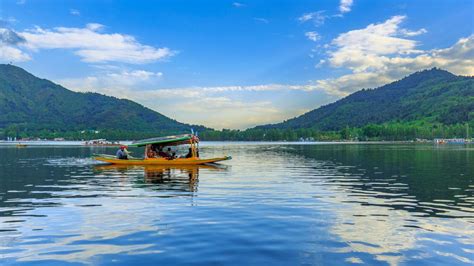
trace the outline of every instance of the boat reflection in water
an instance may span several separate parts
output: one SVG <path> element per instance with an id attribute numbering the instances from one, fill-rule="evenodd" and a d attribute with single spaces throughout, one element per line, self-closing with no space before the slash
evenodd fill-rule
<path id="1" fill-rule="evenodd" d="M 114 175 L 119 174 L 125 177 L 130 176 L 139 176 L 143 175 L 143 179 L 138 179 L 133 183 L 139 187 L 150 187 L 150 185 L 156 185 L 151 187 L 156 190 L 173 191 L 196 192 L 199 179 L 199 174 L 200 170 L 213 171 L 226 171 L 228 166 L 215 164 L 209 164 L 207 165 L 99 165 L 94 167 L 95 170 L 106 175 Z"/>

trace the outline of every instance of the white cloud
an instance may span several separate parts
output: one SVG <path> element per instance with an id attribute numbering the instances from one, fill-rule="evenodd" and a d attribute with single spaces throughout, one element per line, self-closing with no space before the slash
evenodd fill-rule
<path id="1" fill-rule="evenodd" d="M 270 101 L 256 101 L 252 102 L 235 100 L 228 97 L 219 96 L 215 97 L 208 97 L 198 98 L 192 101 L 185 102 L 174 107 L 173 115 L 178 114 L 179 120 L 191 123 L 201 123 L 216 129 L 229 128 L 235 129 L 238 128 L 245 128 L 268 123 L 285 119 L 287 115 L 277 108 L 276 109 Z"/>
<path id="2" fill-rule="evenodd" d="M 296 85 L 274 84 L 265 84 L 261 85 L 241 86 L 226 86 L 204 87 L 178 88 L 168 90 L 164 89 L 159 90 L 162 92 L 173 92 L 178 93 L 184 95 L 191 95 L 188 97 L 203 96 L 209 93 L 237 92 L 252 92 L 285 91 L 305 91 L 307 92 L 317 90 L 319 89 L 315 86 L 310 84 L 304 85 Z"/>
<path id="3" fill-rule="evenodd" d="M 18 22 L 17 18 L 11 17 L 6 18 L 0 17 L 0 27 L 4 27 L 10 25 L 8 24 L 13 24 Z"/>
<path id="4" fill-rule="evenodd" d="M 105 28 L 105 26 L 101 24 L 97 23 L 88 23 L 87 25 L 86 23 L 86 28 L 92 31 L 99 31 Z"/>
<path id="5" fill-rule="evenodd" d="M 31 59 L 30 56 L 19 49 L 10 46 L 4 45 L 0 42 L 0 61 L 15 62 L 20 62 L 27 61 Z"/>
<path id="6" fill-rule="evenodd" d="M 342 13 L 346 13 L 351 11 L 351 7 L 353 4 L 353 0 L 340 0 L 339 11 Z"/>
<path id="7" fill-rule="evenodd" d="M 74 16 L 80 16 L 80 11 L 76 9 L 70 9 L 70 14 Z"/>
<path id="8" fill-rule="evenodd" d="M 232 5 L 237 8 L 241 8 L 247 6 L 245 4 L 237 2 L 233 2 Z"/>
<path id="9" fill-rule="evenodd" d="M 324 24 L 326 19 L 329 18 L 323 13 L 325 13 L 324 9 L 323 11 L 321 11 L 306 13 L 301 16 L 297 19 L 300 23 L 304 23 L 310 21 L 312 21 L 315 26 L 320 26 Z"/>
<path id="10" fill-rule="evenodd" d="M 420 29 L 416 31 L 410 31 L 405 29 L 401 29 L 400 32 L 403 36 L 405 36 L 410 37 L 419 35 L 423 34 L 427 32 L 427 30 L 423 28 Z"/>
<path id="11" fill-rule="evenodd" d="M 425 28 L 414 32 L 400 27 L 401 23 L 407 18 L 404 16 L 395 16 L 382 23 L 371 24 L 364 28 L 343 33 L 333 40 L 328 47 L 333 47 L 328 53 L 328 58 L 322 62 L 334 68 L 346 68 L 350 73 L 336 78 L 320 80 L 315 83 L 320 89 L 325 89 L 329 94 L 343 96 L 363 88 L 373 88 L 401 78 L 416 71 L 428 68 L 439 67 L 460 75 L 474 75 L 474 35 L 461 39 L 451 47 L 444 49 L 420 50 L 418 42 L 404 37 L 412 37 L 426 32 Z"/>
<path id="12" fill-rule="evenodd" d="M 384 62 L 380 60 L 380 55 L 403 54 L 407 55 L 419 52 L 415 49 L 417 45 L 417 41 L 396 37 L 401 34 L 399 25 L 405 18 L 405 16 L 395 16 L 382 23 L 376 24 L 369 24 L 366 28 L 358 30 L 354 30 L 341 34 L 331 42 L 332 46 L 338 49 L 330 52 L 329 61 L 331 66 L 336 67 L 347 67 L 356 72 L 367 70 L 369 68 L 378 68 L 382 66 Z"/>
<path id="13" fill-rule="evenodd" d="M 125 86 L 123 85 L 133 86 L 139 83 L 143 82 L 156 81 L 163 76 L 163 72 L 153 72 L 142 70 L 135 70 L 131 71 L 122 71 L 118 73 L 109 73 L 102 77 L 109 80 L 115 82 L 115 86 Z M 107 83 L 110 85 L 112 82 Z"/>
<path id="14" fill-rule="evenodd" d="M 141 64 L 154 62 L 171 56 L 176 53 L 168 48 L 157 48 L 139 43 L 133 36 L 116 33 L 101 33 L 105 26 L 95 23 L 90 23 L 84 28 L 77 28 L 59 27 L 52 29 L 43 29 L 39 27 L 22 32 L 17 32 L 17 34 L 27 40 L 18 47 L 34 52 L 45 49 L 68 49 L 73 50 L 75 54 L 81 57 L 84 62 L 96 63 L 113 62 L 119 62 L 135 64 Z"/>
<path id="15" fill-rule="evenodd" d="M 30 60 L 30 56 L 19 49 L 15 47 L 17 45 L 26 41 L 22 37 L 12 30 L 7 28 L 0 28 L 0 60 L 10 62 L 19 62 L 26 61 Z"/>
<path id="16" fill-rule="evenodd" d="M 306 13 L 304 14 L 298 18 L 298 21 L 303 22 L 301 23 L 311 20 L 313 17 L 313 13 Z"/>
<path id="17" fill-rule="evenodd" d="M 258 22 L 265 23 L 263 24 L 268 24 L 269 22 L 269 20 L 264 18 L 255 17 L 254 20 Z"/>
<path id="18" fill-rule="evenodd" d="M 308 39 L 314 42 L 316 42 L 321 39 L 321 37 L 318 33 L 314 31 L 309 31 L 311 32 L 306 32 L 305 35 Z"/>
<path id="19" fill-rule="evenodd" d="M 5 45 L 16 45 L 25 42 L 25 39 L 12 30 L 7 28 L 0 28 L 0 43 L 4 44 Z"/>
<path id="20" fill-rule="evenodd" d="M 123 88 L 136 89 L 142 88 L 145 86 L 152 86 L 162 78 L 163 74 L 162 72 L 152 72 L 144 70 L 120 70 L 114 69 L 114 71 L 110 71 L 106 69 L 106 70 L 100 72 L 95 75 L 89 76 L 82 78 L 72 78 L 59 80 L 58 82 L 68 88 L 84 92 L 92 91 L 115 96 L 120 97 L 117 93 Z"/>
<path id="21" fill-rule="evenodd" d="M 383 75 L 376 73 L 362 72 L 360 73 L 355 73 L 341 76 L 337 78 L 329 79 L 318 80 L 315 82 L 317 87 L 323 90 L 327 93 L 333 95 L 341 97 L 347 96 L 351 92 L 364 88 L 373 88 L 390 82 L 393 80 Z"/>
<path id="22" fill-rule="evenodd" d="M 73 79 L 64 79 L 57 81 L 68 88 L 84 92 L 93 91 L 116 96 L 121 95 L 122 91 L 118 94 L 114 91 L 120 88 L 140 90 L 136 87 L 142 82 L 152 81 L 156 82 L 155 78 L 161 78 L 163 74 L 160 72 L 151 72 L 140 70 L 134 70 L 132 71 L 107 72 L 83 78 Z M 240 86 L 224 86 L 202 87 L 168 88 L 148 90 L 148 93 L 155 91 L 160 98 L 173 98 L 177 97 L 186 98 L 207 97 L 212 94 L 230 93 L 237 92 L 260 92 L 283 91 L 301 91 L 308 92 L 320 90 L 315 84 L 297 85 L 274 84 L 264 84 L 260 85 Z"/>
<path id="23" fill-rule="evenodd" d="M 353 30 L 339 35 L 332 43 L 343 48 L 349 47 L 352 49 L 362 50 L 371 53 L 387 54 L 402 51 L 410 52 L 416 46 L 416 42 L 411 40 L 398 38 L 394 37 L 400 33 L 399 25 L 407 17 L 403 16 L 395 16 L 382 23 L 376 24 L 369 24 L 366 28 L 358 30 Z"/>

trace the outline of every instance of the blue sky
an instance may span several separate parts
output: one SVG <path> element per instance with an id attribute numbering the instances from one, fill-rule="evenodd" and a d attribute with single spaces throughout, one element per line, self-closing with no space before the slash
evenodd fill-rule
<path id="1" fill-rule="evenodd" d="M 415 71 L 436 66 L 461 75 L 474 75 L 474 1 L 371 1 L 365 0 L 315 1 L 139 1 L 60 1 L 2 0 L 0 4 L 0 63 L 13 62 L 38 76 L 52 80 L 76 91 L 93 91 L 122 98 L 129 98 L 157 111 L 183 122 L 197 123 L 216 128 L 246 128 L 261 124 L 279 122 L 336 100 L 362 88 L 373 88 L 400 78 Z"/>

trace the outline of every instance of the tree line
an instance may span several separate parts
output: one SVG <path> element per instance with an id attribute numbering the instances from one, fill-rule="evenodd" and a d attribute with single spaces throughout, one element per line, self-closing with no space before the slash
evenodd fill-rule
<path id="1" fill-rule="evenodd" d="M 460 123 L 449 125 L 438 123 L 429 123 L 418 121 L 412 122 L 396 122 L 380 124 L 369 124 L 362 127 L 351 127 L 347 126 L 341 130 L 333 131 L 324 131 L 313 128 L 282 129 L 278 128 L 270 128 L 268 129 L 256 128 L 244 130 L 232 130 L 228 129 L 218 130 L 208 130 L 199 132 L 199 136 L 202 140 L 213 141 L 298 141 L 302 140 L 311 141 L 324 141 L 353 140 L 368 141 L 373 140 L 402 141 L 420 139 L 451 138 L 470 138 L 474 132 L 474 122 L 468 123 Z M 145 132 L 126 130 L 117 130 L 111 129 L 99 130 L 71 131 L 48 129 L 33 129 L 18 125 L 13 125 L 0 130 L 0 138 L 5 139 L 9 137 L 18 139 L 25 138 L 37 138 L 46 139 L 63 138 L 69 140 L 86 140 L 104 138 L 111 140 L 131 140 L 183 133 L 190 133 L 167 130 L 152 132 Z"/>
<path id="2" fill-rule="evenodd" d="M 372 141 L 370 140 L 403 141 L 421 139 L 450 138 L 468 138 L 467 134 L 474 131 L 474 123 L 467 124 L 457 123 L 459 124 L 448 125 L 437 123 L 433 124 L 420 122 L 402 123 L 394 122 L 396 123 L 371 124 L 361 127 L 346 127 L 337 131 L 323 131 L 311 128 L 283 129 L 274 128 L 266 129 L 262 129 L 234 130 L 224 129 L 220 131 L 207 131 L 202 133 L 200 137 L 205 140 L 222 141 L 226 140 L 237 141 L 296 141 L 305 140 L 326 141 L 349 140 Z"/>

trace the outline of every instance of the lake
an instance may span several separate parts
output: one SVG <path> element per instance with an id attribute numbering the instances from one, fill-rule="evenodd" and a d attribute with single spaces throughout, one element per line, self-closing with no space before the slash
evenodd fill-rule
<path id="1" fill-rule="evenodd" d="M 172 167 L 119 167 L 99 165 L 90 158 L 92 153 L 115 153 L 115 148 L 67 147 L 0 147 L 0 259 L 2 265 L 269 265 L 342 265 L 355 264 L 384 265 L 473 265 L 474 258 L 474 146 L 458 145 L 406 144 L 339 144 L 201 143 L 201 157 L 232 155 L 233 159 L 218 166 Z M 140 149 L 131 149 L 137 155 Z"/>

